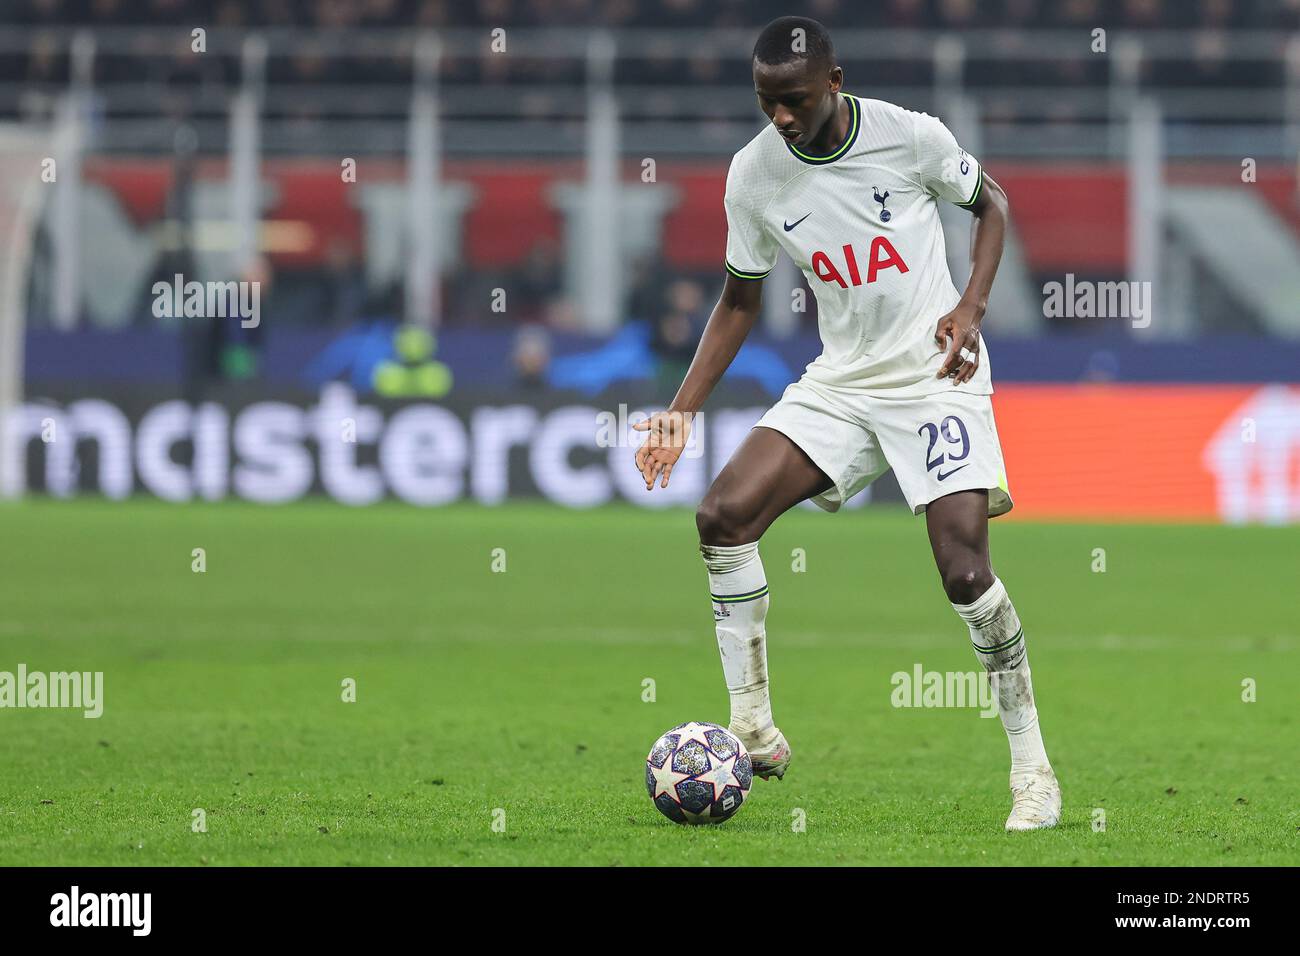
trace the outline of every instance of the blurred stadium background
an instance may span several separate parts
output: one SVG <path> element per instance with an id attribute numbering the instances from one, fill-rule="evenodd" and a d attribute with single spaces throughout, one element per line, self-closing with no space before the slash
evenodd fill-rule
<path id="1" fill-rule="evenodd" d="M 787 260 L 767 281 L 765 319 L 708 408 L 700 455 L 679 468 L 668 494 L 645 496 L 624 443 L 626 415 L 667 403 L 722 284 L 723 186 L 729 157 L 760 128 L 747 62 L 755 29 L 781 13 L 808 13 L 832 28 L 849 91 L 937 114 L 1010 193 L 1015 226 L 985 324 L 1017 517 L 1295 523 L 1300 517 L 1300 219 L 1300 0 L 896 0 L 787 3 L 705 0 L 261 0 L 6 0 L 0 22 L 0 487 L 3 494 L 289 501 L 316 494 L 355 505 L 392 497 L 423 505 L 538 497 L 572 506 L 693 504 L 748 427 L 818 350 L 815 299 L 792 309 L 801 278 Z M 212 315 L 168 316 L 154 288 L 182 281 L 258 283 L 259 323 Z M 1054 313 L 1047 290 L 1132 281 L 1149 284 L 1150 309 L 1107 317 Z M 953 274 L 965 275 L 968 215 L 947 210 Z M 889 477 L 854 504 L 900 499 Z"/>

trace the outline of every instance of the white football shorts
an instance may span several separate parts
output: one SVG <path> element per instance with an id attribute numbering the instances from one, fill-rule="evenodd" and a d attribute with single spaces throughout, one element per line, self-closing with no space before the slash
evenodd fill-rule
<path id="1" fill-rule="evenodd" d="M 910 509 L 919 516 L 932 501 L 960 490 L 987 489 L 989 517 L 1005 514 L 1013 507 L 989 395 L 940 390 L 921 398 L 891 399 L 833 389 L 801 379 L 788 386 L 780 400 L 755 425 L 780 431 L 798 445 L 832 481 L 834 486 L 811 500 L 831 513 L 892 467 Z"/>

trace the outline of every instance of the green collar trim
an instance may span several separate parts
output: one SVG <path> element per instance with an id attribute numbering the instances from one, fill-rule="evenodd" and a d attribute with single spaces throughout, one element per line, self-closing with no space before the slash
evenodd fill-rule
<path id="1" fill-rule="evenodd" d="M 804 153 L 788 143 L 784 144 L 791 154 L 804 163 L 812 165 L 823 165 L 831 163 L 843 156 L 852 146 L 856 140 L 859 131 L 861 115 L 858 99 L 847 92 L 843 94 L 850 104 L 850 126 L 848 134 L 843 144 L 833 152 L 825 156 L 816 156 Z"/>

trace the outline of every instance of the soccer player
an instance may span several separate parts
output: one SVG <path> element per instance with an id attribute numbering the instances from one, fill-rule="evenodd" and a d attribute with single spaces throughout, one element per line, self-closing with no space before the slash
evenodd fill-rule
<path id="1" fill-rule="evenodd" d="M 709 488 L 696 514 L 731 710 L 730 729 L 747 745 L 757 776 L 782 778 L 790 762 L 791 749 L 773 721 L 769 697 L 764 623 L 770 600 L 757 542 L 777 517 L 805 498 L 832 512 L 891 467 L 914 514 L 923 514 L 942 585 L 990 678 L 1010 745 L 1012 805 L 1007 830 L 1050 828 L 1060 820 L 1060 791 L 1042 742 L 1021 623 L 989 557 L 988 520 L 1012 509 L 990 398 L 992 387 L 980 329 L 1003 247 L 1008 215 L 1008 197 L 938 119 L 891 104 L 847 94 L 827 29 L 807 17 L 782 17 L 765 26 L 753 47 L 752 70 L 759 106 L 772 122 L 732 158 L 724 195 L 728 229 L 725 285 L 672 406 L 636 426 L 650 434 L 635 456 L 648 490 L 666 485 L 688 437 L 691 421 L 731 362 L 760 313 L 762 281 L 783 249 L 803 271 L 816 296 L 823 351 L 755 426 Z M 968 210 L 974 218 L 971 273 L 960 295 L 948 272 L 938 204 L 942 199 Z"/>

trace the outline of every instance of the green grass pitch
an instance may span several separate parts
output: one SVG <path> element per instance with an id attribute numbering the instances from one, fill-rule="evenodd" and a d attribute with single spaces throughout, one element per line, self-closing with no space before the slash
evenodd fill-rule
<path id="1" fill-rule="evenodd" d="M 780 520 L 763 542 L 772 599 L 768 630 L 775 716 L 795 749 L 786 781 L 757 781 L 745 808 L 723 827 L 680 828 L 658 815 L 643 790 L 643 757 L 658 734 L 685 719 L 727 721 L 727 703 L 690 511 L 569 511 L 537 505 L 420 510 L 394 504 L 355 511 L 321 501 L 277 508 L 81 500 L 28 502 L 0 508 L 0 669 L 104 671 L 105 713 L 98 721 L 69 710 L 0 709 L 0 864 L 411 864 L 907 864 L 1300 864 L 1300 660 L 1294 602 L 1300 529 L 993 523 L 994 561 L 1024 620 L 1045 739 L 1064 789 L 1064 820 L 1055 832 L 1006 834 L 1008 749 L 1000 725 L 970 709 L 897 709 L 890 702 L 895 671 L 977 669 L 964 627 L 943 599 L 920 519 L 885 509 L 828 516 L 800 509 Z M 205 548 L 207 572 L 191 571 L 192 549 Z M 356 703 L 341 700 L 344 678 L 357 681 Z M 1256 681 L 1257 701 L 1243 702 L 1243 679 Z M 207 832 L 193 832 L 193 810 L 205 810 Z M 806 571 L 792 571 L 793 549 L 805 551 Z M 1105 573 L 1092 571 L 1096 548 L 1105 549 Z M 656 700 L 642 701 L 644 679 L 654 679 Z M 492 571 L 496 548 L 504 549 L 505 573 Z"/>

